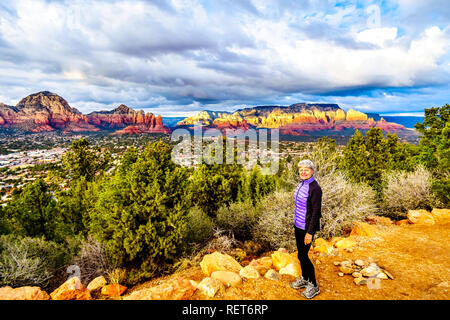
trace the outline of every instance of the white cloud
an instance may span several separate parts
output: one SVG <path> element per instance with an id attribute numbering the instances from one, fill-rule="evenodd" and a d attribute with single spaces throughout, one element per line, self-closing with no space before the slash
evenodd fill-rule
<path id="1" fill-rule="evenodd" d="M 147 1 L 68 1 L 20 0 L 8 3 L 13 10 L 0 12 L 0 74 L 9 76 L 0 78 L 0 98 L 11 102 L 35 91 L 49 90 L 60 94 L 84 112 L 102 106 L 110 108 L 119 103 L 155 107 L 159 105 L 169 108 L 182 104 L 186 110 L 218 104 L 228 108 L 232 100 L 236 105 L 262 101 L 274 104 L 280 100 L 291 101 L 296 97 L 341 102 L 359 103 L 368 108 L 379 108 L 380 101 L 396 103 L 396 95 L 359 98 L 358 90 L 384 88 L 424 87 L 448 84 L 450 73 L 447 54 L 450 44 L 450 27 L 428 24 L 420 32 L 408 33 L 409 25 L 394 25 L 392 16 L 381 16 L 382 26 L 366 29 L 367 12 L 355 6 L 337 7 L 326 11 L 329 1 L 280 1 L 275 4 L 262 1 L 210 2 L 206 5 L 197 0 Z M 403 0 L 398 3 L 404 15 L 409 16 L 424 8 L 416 2 L 412 4 Z M 418 102 L 431 97 L 412 94 Z M 347 97 L 338 94 L 346 91 L 350 92 Z M 441 99 L 434 92 L 431 99 Z M 203 101 L 198 106 L 194 101 Z"/>

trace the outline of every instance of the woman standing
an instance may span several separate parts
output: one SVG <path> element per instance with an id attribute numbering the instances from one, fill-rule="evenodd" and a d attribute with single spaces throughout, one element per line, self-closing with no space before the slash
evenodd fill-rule
<path id="1" fill-rule="evenodd" d="M 302 276 L 290 284 L 293 289 L 307 288 L 301 294 L 306 298 L 311 299 L 320 293 L 316 280 L 314 266 L 310 260 L 308 254 L 312 241 L 313 236 L 316 231 L 320 230 L 321 206 L 322 198 L 322 191 L 319 185 L 313 176 L 315 169 L 314 164 L 309 160 L 301 160 L 298 165 L 299 173 L 301 180 L 296 189 L 294 198 L 295 200 L 295 213 L 294 224 L 296 241 L 298 252 L 298 258 L 301 264 Z"/>

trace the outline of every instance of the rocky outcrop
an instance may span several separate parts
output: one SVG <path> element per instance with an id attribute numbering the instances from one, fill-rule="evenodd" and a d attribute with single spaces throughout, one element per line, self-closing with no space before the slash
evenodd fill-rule
<path id="1" fill-rule="evenodd" d="M 50 295 L 53 300 L 91 300 L 92 298 L 89 290 L 85 287 L 83 285 L 78 277 L 71 277 L 64 283 L 59 287 L 53 291 Z"/>
<path id="2" fill-rule="evenodd" d="M 183 277 L 177 277 L 164 282 L 165 283 L 149 288 L 137 290 L 133 292 L 129 295 L 123 298 L 125 300 L 186 300 L 190 298 L 194 293 L 197 289 L 191 280 L 187 279 Z"/>
<path id="3" fill-rule="evenodd" d="M 46 292 L 42 290 L 38 287 L 32 286 L 28 286 L 16 288 L 11 287 L 7 286 L 0 288 L 0 300 L 49 300 L 50 296 Z"/>
<path id="4" fill-rule="evenodd" d="M 122 104 L 114 110 L 108 111 L 93 112 L 87 115 L 89 123 L 90 123 L 102 129 L 122 129 L 115 132 L 119 134 L 142 133 L 170 133 L 170 128 L 163 126 L 163 120 L 161 116 L 155 116 L 151 113 L 146 113 L 142 110 L 136 111 Z"/>
<path id="5" fill-rule="evenodd" d="M 302 103 L 289 106 L 265 106 L 241 109 L 234 112 L 225 112 L 203 111 L 194 116 L 186 118 L 176 124 L 193 129 L 193 125 L 197 124 L 207 128 L 216 128 L 224 132 L 225 129 L 240 129 L 247 130 L 250 128 L 278 128 L 283 135 L 309 135 L 314 132 L 327 131 L 331 134 L 344 131 L 348 129 L 357 129 L 368 130 L 373 127 L 380 127 L 383 131 L 401 133 L 408 131 L 404 126 L 394 123 L 388 123 L 382 117 L 379 121 L 375 121 L 366 114 L 356 110 L 350 109 L 346 112 L 340 108 L 337 104 L 308 104 Z"/>
<path id="6" fill-rule="evenodd" d="M 114 110 L 108 111 L 93 112 L 85 116 L 75 108 L 71 107 L 66 100 L 56 94 L 45 91 L 30 95 L 23 99 L 15 106 L 9 106 L 0 103 L 0 126 L 3 128 L 9 128 L 18 129 L 29 132 L 39 132 L 60 130 L 64 132 L 96 131 L 105 130 L 120 130 L 130 126 L 137 126 L 134 132 L 140 133 L 144 132 L 149 133 L 170 133 L 170 129 L 164 126 L 162 117 L 141 111 L 136 111 L 122 104 Z M 129 129 L 120 133 L 132 133 L 133 130 Z"/>
<path id="7" fill-rule="evenodd" d="M 205 255 L 200 263 L 201 268 L 203 272 L 206 276 L 211 276 L 212 273 L 216 271 L 231 271 L 237 273 L 239 273 L 242 267 L 234 258 L 226 254 L 223 254 L 219 252 L 213 252 L 213 253 Z"/>

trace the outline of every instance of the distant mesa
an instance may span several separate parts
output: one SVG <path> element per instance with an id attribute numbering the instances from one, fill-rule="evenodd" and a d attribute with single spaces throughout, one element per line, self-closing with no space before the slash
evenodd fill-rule
<path id="1" fill-rule="evenodd" d="M 415 131 L 406 129 L 403 125 L 386 121 L 377 114 L 368 114 L 352 109 L 345 111 L 336 104 L 315 104 L 299 103 L 288 106 L 261 106 L 239 109 L 233 112 L 204 110 L 191 117 L 187 117 L 169 126 L 164 125 L 162 116 L 146 113 L 142 110 L 137 111 L 123 104 L 110 111 L 96 111 L 85 115 L 76 109 L 70 106 L 66 100 L 56 94 L 47 91 L 43 91 L 25 97 L 15 106 L 10 106 L 0 103 L 0 128 L 9 129 L 19 129 L 26 132 L 36 132 L 59 131 L 66 133 L 70 132 L 109 131 L 116 134 L 168 133 L 177 128 L 193 129 L 195 124 L 199 124 L 203 129 L 212 128 L 218 129 L 225 134 L 227 129 L 238 130 L 260 129 L 265 128 L 269 129 L 278 128 L 282 135 L 302 136 L 321 135 L 351 135 L 356 129 L 365 130 L 375 127 L 380 127 L 383 131 L 396 133 L 400 136 L 416 135 Z"/>
<path id="2" fill-rule="evenodd" d="M 202 111 L 195 115 L 184 119 L 176 124 L 179 126 L 193 129 L 196 123 L 205 128 L 214 128 L 224 131 L 224 129 L 239 129 L 247 130 L 250 128 L 257 129 L 268 128 L 278 128 L 283 135 L 306 136 L 316 134 L 332 135 L 345 133 L 347 135 L 354 132 L 356 129 L 367 130 L 373 127 L 378 127 L 387 132 L 396 133 L 400 136 L 414 135 L 415 133 L 400 124 L 387 122 L 377 114 L 366 114 L 356 110 L 350 109 L 346 112 L 336 104 L 313 104 L 300 103 L 287 106 L 260 106 L 241 109 L 232 112 L 210 111 Z"/>
<path id="3" fill-rule="evenodd" d="M 119 131 L 129 126 L 137 126 L 140 133 L 144 132 L 169 133 L 171 132 L 170 128 L 163 126 L 162 116 L 155 116 L 151 113 L 146 113 L 142 110 L 136 111 L 122 104 L 114 110 L 94 112 L 84 116 L 80 111 L 70 106 L 65 99 L 56 94 L 47 91 L 43 91 L 28 96 L 24 98 L 15 106 L 8 106 L 4 104 L 0 104 L 0 125 L 4 128 L 20 129 L 26 132 L 42 132 L 59 130 L 65 132 L 73 132 L 111 130 L 115 130 Z"/>

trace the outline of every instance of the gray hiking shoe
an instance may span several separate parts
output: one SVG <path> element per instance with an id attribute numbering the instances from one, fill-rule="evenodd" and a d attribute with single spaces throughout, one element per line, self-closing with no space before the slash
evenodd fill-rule
<path id="1" fill-rule="evenodd" d="M 294 289 L 298 289 L 306 287 L 308 283 L 309 282 L 302 277 L 304 276 L 301 276 L 294 281 L 290 283 L 290 286 Z"/>
<path id="2" fill-rule="evenodd" d="M 310 282 L 308 282 L 308 283 L 305 290 L 302 292 L 302 296 L 308 299 L 311 299 L 320 293 L 319 287 L 317 285 L 315 286 Z"/>

